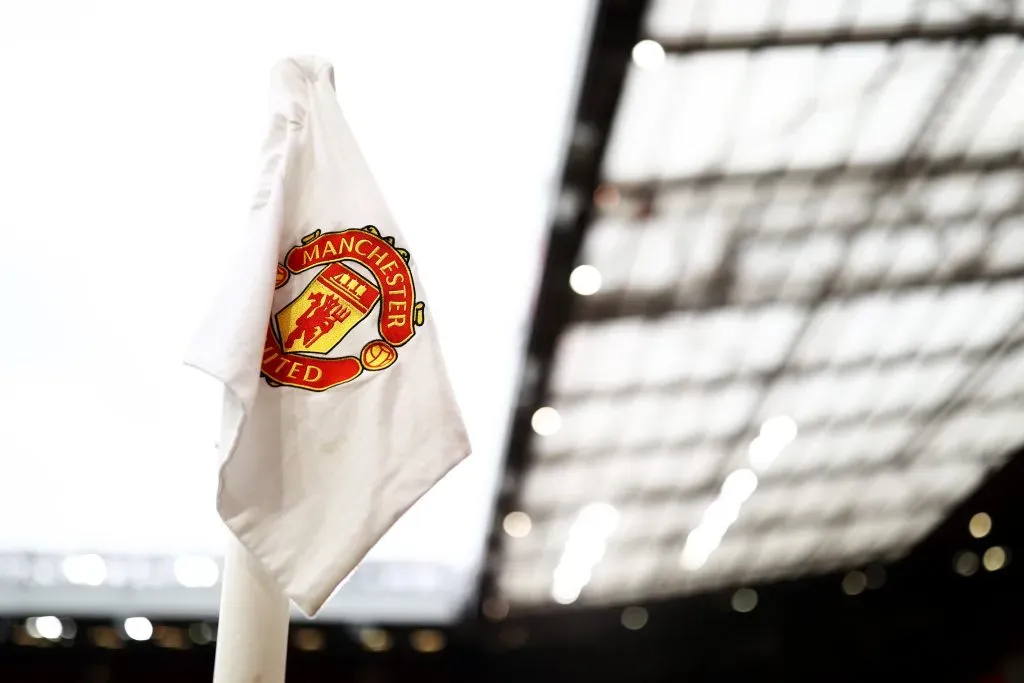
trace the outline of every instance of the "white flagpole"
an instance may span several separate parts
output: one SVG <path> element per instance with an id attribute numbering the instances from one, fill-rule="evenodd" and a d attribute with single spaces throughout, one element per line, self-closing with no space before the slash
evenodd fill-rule
<path id="1" fill-rule="evenodd" d="M 213 683 L 284 683 L 289 621 L 289 601 L 235 537 L 230 534 L 229 543 L 225 559 Z"/>
<path id="2" fill-rule="evenodd" d="M 289 621 L 289 600 L 235 537 L 229 534 L 223 577 L 213 683 L 284 683 L 285 675 Z M 334 67 L 328 67 L 328 75 L 331 88 L 335 90 Z"/>

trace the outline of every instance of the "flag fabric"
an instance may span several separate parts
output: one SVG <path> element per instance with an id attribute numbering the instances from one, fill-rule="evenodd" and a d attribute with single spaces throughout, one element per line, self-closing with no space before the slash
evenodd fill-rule
<path id="1" fill-rule="evenodd" d="M 208 316 L 187 353 L 186 363 L 212 375 L 225 385 L 217 510 L 227 526 L 304 613 L 312 617 L 397 519 L 470 452 L 468 439 L 445 369 L 427 299 L 417 273 L 415 254 L 399 231 L 336 101 L 333 67 L 320 59 L 285 59 L 273 69 L 272 117 L 258 189 L 247 228 L 233 246 L 234 258 Z"/>

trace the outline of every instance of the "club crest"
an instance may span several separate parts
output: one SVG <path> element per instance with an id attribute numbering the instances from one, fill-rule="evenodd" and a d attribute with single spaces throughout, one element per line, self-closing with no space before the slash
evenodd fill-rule
<path id="1" fill-rule="evenodd" d="M 278 290 L 311 273 L 312 277 L 296 296 L 273 314 L 268 329 L 260 373 L 271 386 L 287 386 L 319 392 L 354 380 L 365 371 L 379 372 L 391 367 L 398 359 L 398 348 L 407 343 L 424 323 L 424 303 L 417 302 L 408 251 L 395 246 L 395 238 L 382 236 L 374 226 L 324 233 L 318 230 L 303 238 L 301 244 L 291 249 L 277 269 L 274 287 Z M 375 313 L 376 327 L 369 327 Z"/>

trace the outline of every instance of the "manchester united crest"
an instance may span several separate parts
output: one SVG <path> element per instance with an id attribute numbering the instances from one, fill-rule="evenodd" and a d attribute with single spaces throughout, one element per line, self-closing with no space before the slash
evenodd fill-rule
<path id="1" fill-rule="evenodd" d="M 407 251 L 396 246 L 394 238 L 382 236 L 374 226 L 324 233 L 318 230 L 303 238 L 301 245 L 292 248 L 277 269 L 275 288 L 289 287 L 299 292 L 292 300 L 273 314 L 268 329 L 261 370 L 261 374 L 271 386 L 289 386 L 312 391 L 323 391 L 354 380 L 365 371 L 380 372 L 392 366 L 398 358 L 398 348 L 407 343 L 424 323 L 424 303 L 416 301 L 415 287 Z M 299 277 L 309 277 L 303 288 Z"/>

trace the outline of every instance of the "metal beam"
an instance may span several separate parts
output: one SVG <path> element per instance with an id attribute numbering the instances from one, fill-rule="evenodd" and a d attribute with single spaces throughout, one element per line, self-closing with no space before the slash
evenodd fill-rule
<path id="1" fill-rule="evenodd" d="M 582 451 L 561 451 L 544 456 L 544 464 L 559 464 L 578 458 L 590 464 L 602 459 L 628 458 L 656 451 L 669 451 L 684 452 L 710 444 L 728 454 L 735 452 L 745 442 L 749 442 L 756 434 L 756 425 L 749 425 L 730 433 L 710 437 L 706 436 L 690 437 L 671 442 L 656 442 L 625 448 L 616 446 Z M 928 427 L 935 409 L 929 407 L 880 413 L 862 412 L 837 417 L 833 416 L 801 423 L 799 427 L 801 439 L 824 432 L 851 429 L 864 425 L 870 419 L 881 425 L 892 423 Z M 1024 394 L 1018 393 L 997 399 L 980 399 L 974 396 L 957 396 L 941 405 L 946 416 L 971 409 L 985 411 L 998 411 L 1019 405 Z M 655 501 L 665 497 L 697 497 L 717 491 L 723 478 L 713 478 L 709 484 L 685 490 L 668 490 L 657 494 L 641 491 L 635 492 L 645 501 Z M 855 472 L 866 472 L 877 465 L 877 471 L 893 471 L 896 454 L 891 461 L 876 463 L 872 466 L 859 462 L 851 463 L 848 467 L 831 469 L 828 474 L 832 477 Z M 765 484 L 778 480 L 791 484 L 821 478 L 821 471 L 813 471 L 802 474 L 773 475 L 770 470 L 763 480 Z M 926 432 L 927 437 L 933 436 L 934 431 Z M 732 458 L 723 458 L 728 463 Z"/>
<path id="2" fill-rule="evenodd" d="M 826 373 L 837 375 L 868 371 L 883 373 L 897 370 L 907 365 L 926 366 L 936 365 L 958 359 L 967 364 L 980 364 L 986 362 L 995 354 L 1010 354 L 1024 347 L 1024 339 L 1013 339 L 1009 342 L 1001 338 L 997 342 L 970 349 L 961 347 L 923 352 L 917 350 L 885 358 L 870 357 L 839 362 L 823 361 L 792 365 L 784 375 L 787 380 L 802 379 Z M 555 394 L 557 408 L 563 409 L 591 401 L 626 401 L 648 395 L 676 396 L 686 392 L 696 392 L 706 397 L 737 384 L 756 385 L 762 388 L 769 387 L 773 369 L 738 371 L 706 380 L 682 379 L 655 385 L 635 381 L 609 389 L 572 390 Z"/>
<path id="3" fill-rule="evenodd" d="M 518 400 L 513 413 L 505 461 L 505 477 L 496 505 L 497 518 L 518 507 L 519 481 L 526 469 L 530 455 L 531 415 L 545 400 L 558 337 L 568 323 L 573 302 L 572 292 L 567 285 L 570 272 L 575 265 L 585 232 L 593 217 L 591 197 L 599 182 L 601 164 L 624 87 L 633 48 L 640 38 L 649 0 L 601 0 L 595 11 L 594 30 L 574 119 L 573 137 L 561 179 L 562 192 L 583 198 L 581 209 L 570 216 L 556 216 L 552 226 L 527 347 L 527 360 Z M 487 559 L 481 581 L 477 614 L 482 617 L 481 602 L 496 592 L 495 572 L 500 562 L 503 536 L 496 527 L 487 539 Z"/>
<path id="4" fill-rule="evenodd" d="M 902 27 L 865 28 L 840 27 L 827 30 L 808 30 L 765 33 L 761 34 L 730 34 L 724 33 L 674 38 L 656 38 L 668 54 L 683 55 L 703 52 L 760 50 L 778 48 L 827 47 L 836 45 L 874 43 L 894 43 L 910 41 L 932 42 L 955 41 L 962 42 L 983 40 L 999 36 L 1015 36 L 1024 37 L 1024 23 L 994 18 L 979 18 L 967 23 L 919 25 L 910 25 Z"/>
<path id="5" fill-rule="evenodd" d="M 1021 151 L 1015 148 L 1000 154 L 982 155 L 967 157 L 961 155 L 937 157 L 920 155 L 903 158 L 888 163 L 854 164 L 838 163 L 830 166 L 797 168 L 781 167 L 758 171 L 738 172 L 718 170 L 674 178 L 663 178 L 640 181 L 618 182 L 610 181 L 605 184 L 616 188 L 623 197 L 646 197 L 663 190 L 711 189 L 721 185 L 753 185 L 765 187 L 775 183 L 821 183 L 827 186 L 844 182 L 868 182 L 889 183 L 899 181 L 935 178 L 964 173 L 990 173 L 1007 170 L 1021 170 Z"/>
<path id="6" fill-rule="evenodd" d="M 589 297 L 577 305 L 573 315 L 573 323 L 591 323 L 626 317 L 642 317 L 646 319 L 655 319 L 674 313 L 693 311 L 709 311 L 723 309 L 734 309 L 752 312 L 781 304 L 805 305 L 811 307 L 819 305 L 824 299 L 819 292 L 812 290 L 807 293 L 785 298 L 769 296 L 756 300 L 739 299 L 731 292 L 722 292 L 711 286 L 699 291 L 688 291 L 686 300 L 681 300 L 675 290 L 646 293 L 634 291 L 610 291 Z M 893 283 L 875 281 L 829 291 L 827 302 L 849 301 L 873 294 L 906 292 L 926 287 L 951 287 L 981 283 L 990 284 L 1024 279 L 1024 265 L 991 273 L 982 272 L 978 265 L 952 273 L 949 277 L 939 279 L 927 276 L 916 277 Z"/>

